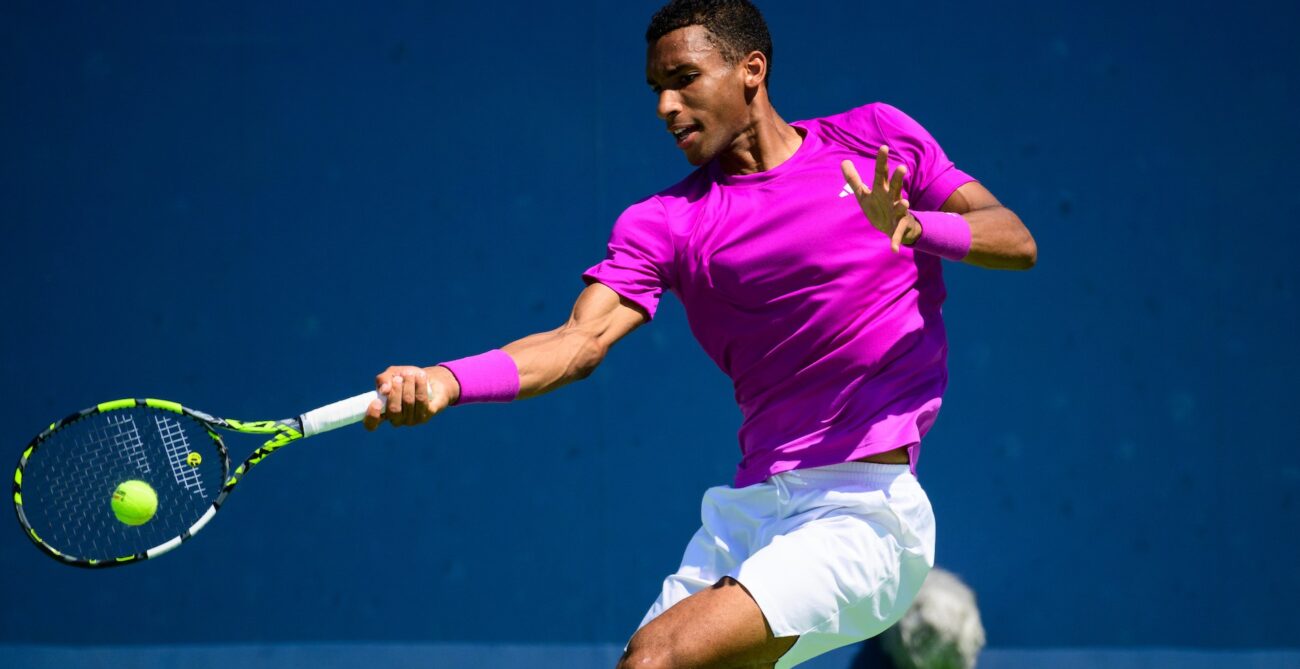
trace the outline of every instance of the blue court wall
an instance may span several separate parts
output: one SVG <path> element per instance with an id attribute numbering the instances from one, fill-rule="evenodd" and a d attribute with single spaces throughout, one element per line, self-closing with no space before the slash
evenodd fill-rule
<path id="1" fill-rule="evenodd" d="M 689 171 L 657 118 L 643 78 L 643 30 L 656 2 L 488 3 L 6 3 L 0 4 L 0 379 L 0 454 L 11 458 L 49 421 L 108 398 L 156 395 L 234 418 L 277 418 L 365 390 L 384 366 L 465 356 L 562 323 L 620 210 Z M 1294 3 L 879 3 L 813 1 L 762 3 L 776 42 L 770 90 L 779 112 L 792 121 L 883 99 L 921 120 L 957 162 L 1021 215 L 1039 241 L 1040 266 L 1025 274 L 947 265 L 951 387 L 919 468 L 939 518 L 939 561 L 977 589 L 991 644 L 1003 646 L 1297 647 L 1300 466 L 1294 429 L 1297 321 L 1295 115 L 1300 57 L 1291 41 Z M 341 431 L 281 451 L 254 472 L 204 533 L 180 551 L 152 563 L 95 573 L 66 569 L 37 554 L 10 520 L 0 527 L 0 643 L 83 644 L 359 641 L 616 644 L 631 632 L 696 526 L 702 489 L 729 481 L 737 456 L 731 387 L 690 338 L 679 303 L 669 297 L 657 319 L 618 345 L 592 379 L 530 402 L 454 409 L 420 430 Z"/>

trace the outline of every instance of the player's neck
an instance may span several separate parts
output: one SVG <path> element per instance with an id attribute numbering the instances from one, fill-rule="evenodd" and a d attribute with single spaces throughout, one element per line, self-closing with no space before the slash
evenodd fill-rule
<path id="1" fill-rule="evenodd" d="M 793 156 L 803 142 L 803 136 L 797 129 L 784 121 L 770 104 L 756 100 L 750 124 L 733 141 L 730 148 L 718 157 L 719 163 L 724 172 L 731 175 L 750 174 L 775 168 Z"/>

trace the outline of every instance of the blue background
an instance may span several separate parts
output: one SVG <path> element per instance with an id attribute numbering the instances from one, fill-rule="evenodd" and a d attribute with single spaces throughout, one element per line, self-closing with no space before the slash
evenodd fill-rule
<path id="1" fill-rule="evenodd" d="M 8 391 L 0 410 L 0 445 L 13 456 L 49 421 L 108 398 L 153 395 L 243 420 L 283 417 L 366 389 L 384 366 L 465 356 L 562 323 L 620 210 L 689 171 L 657 117 L 643 77 L 643 30 L 657 2 L 483 3 L 6 3 L 0 6 L 0 374 Z M 1294 208 L 1298 56 L 1292 36 L 1294 3 L 898 4 L 811 0 L 763 3 L 775 42 L 771 96 L 786 120 L 826 115 L 875 100 L 890 101 L 924 123 L 956 161 L 1022 216 L 1039 241 L 1039 266 L 1027 275 L 947 265 L 951 384 L 920 468 L 939 520 L 939 561 L 975 587 L 993 646 L 1180 646 L 1225 648 L 1298 646 L 1300 460 L 1293 429 L 1297 323 Z M 0 534 L 0 642 L 74 643 L 261 642 L 337 640 L 607 643 L 627 638 L 696 527 L 702 489 L 729 481 L 737 455 L 731 385 L 691 340 L 679 303 L 668 298 L 656 320 L 618 345 L 592 379 L 527 403 L 457 408 L 423 429 L 337 432 L 284 450 L 255 471 L 205 532 L 177 553 L 144 565 L 95 573 L 65 568 L 41 556 L 12 525 Z M 241 455 L 256 445 L 236 435 L 227 441 Z"/>

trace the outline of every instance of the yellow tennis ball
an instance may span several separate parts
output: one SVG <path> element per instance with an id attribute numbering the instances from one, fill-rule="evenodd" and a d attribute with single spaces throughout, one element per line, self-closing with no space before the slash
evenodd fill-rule
<path id="1" fill-rule="evenodd" d="M 157 508 L 157 495 L 153 488 L 143 481 L 139 480 L 129 480 L 120 484 L 113 493 L 111 504 L 114 513 L 118 520 L 125 524 L 132 526 L 138 526 L 147 522 L 155 515 Z"/>

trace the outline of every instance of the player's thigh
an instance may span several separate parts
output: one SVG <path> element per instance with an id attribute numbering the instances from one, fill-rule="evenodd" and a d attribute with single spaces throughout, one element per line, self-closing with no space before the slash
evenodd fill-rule
<path id="1" fill-rule="evenodd" d="M 727 577 L 679 602 L 641 628 L 632 638 L 619 665 L 619 669 L 686 669 L 742 669 L 752 667 L 771 667 L 797 641 L 797 637 L 774 637 L 758 605 L 739 582 Z"/>

